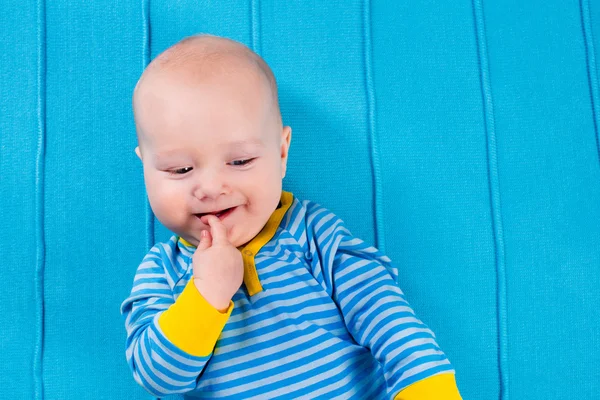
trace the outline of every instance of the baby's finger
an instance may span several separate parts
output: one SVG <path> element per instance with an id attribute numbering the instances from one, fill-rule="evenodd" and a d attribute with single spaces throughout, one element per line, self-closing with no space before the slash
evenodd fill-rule
<path id="1" fill-rule="evenodd" d="M 217 216 L 211 215 L 207 215 L 206 219 L 208 223 L 211 228 L 212 239 L 212 243 L 217 244 L 228 244 L 229 242 L 227 238 L 227 229 L 224 224 L 223 225 Z"/>
<path id="2" fill-rule="evenodd" d="M 205 250 L 211 246 L 212 242 L 211 234 L 208 230 L 204 230 L 201 232 L 201 236 L 199 244 L 196 250 L 201 250 L 199 251 Z"/>

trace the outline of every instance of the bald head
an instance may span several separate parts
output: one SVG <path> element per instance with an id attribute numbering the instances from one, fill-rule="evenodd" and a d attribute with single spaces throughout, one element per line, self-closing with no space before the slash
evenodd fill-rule
<path id="1" fill-rule="evenodd" d="M 133 105 L 134 115 L 138 129 L 138 141 L 140 141 L 140 131 L 138 121 L 138 111 L 143 100 L 147 87 L 155 85 L 158 81 L 167 82 L 183 82 L 187 85 L 192 86 L 197 83 L 203 83 L 210 82 L 216 79 L 222 79 L 235 74 L 246 74 L 259 80 L 266 87 L 271 105 L 274 118 L 278 120 L 278 126 L 282 125 L 278 99 L 276 80 L 271 70 L 263 59 L 243 44 L 229 39 L 205 34 L 201 34 L 185 38 L 160 54 L 145 69 L 135 88 L 133 96 Z"/>

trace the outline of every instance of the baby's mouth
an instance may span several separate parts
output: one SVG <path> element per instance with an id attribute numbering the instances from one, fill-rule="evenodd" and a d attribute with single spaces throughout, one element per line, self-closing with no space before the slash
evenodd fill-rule
<path id="1" fill-rule="evenodd" d="M 221 220 L 222 220 L 232 212 L 236 207 L 233 207 L 225 209 L 219 211 L 204 213 L 195 214 L 197 218 L 201 218 L 202 216 L 209 215 L 214 215 L 220 219 Z"/>

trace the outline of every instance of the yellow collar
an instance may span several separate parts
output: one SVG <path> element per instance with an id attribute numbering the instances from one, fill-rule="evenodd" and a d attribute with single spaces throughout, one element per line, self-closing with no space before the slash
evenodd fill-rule
<path id="1" fill-rule="evenodd" d="M 238 247 L 242 254 L 244 265 L 244 281 L 250 297 L 262 291 L 263 289 L 259 279 L 255 264 L 254 257 L 265 244 L 271 240 L 274 235 L 284 216 L 291 205 L 293 200 L 293 193 L 282 191 L 280 200 L 282 205 L 274 211 L 261 231 L 249 242 L 245 245 Z M 187 247 L 195 247 L 180 236 L 179 241 Z"/>

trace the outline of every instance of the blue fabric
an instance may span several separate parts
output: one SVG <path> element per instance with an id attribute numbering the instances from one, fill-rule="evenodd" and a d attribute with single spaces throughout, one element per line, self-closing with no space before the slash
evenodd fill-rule
<path id="1" fill-rule="evenodd" d="M 0 373 L 3 397 L 15 399 L 144 399 L 149 397 L 132 379 L 122 349 L 125 337 L 118 305 L 128 294 L 135 269 L 154 241 L 166 240 L 171 234 L 148 213 L 141 166 L 133 151 L 136 143 L 131 110 L 132 89 L 147 62 L 180 38 L 201 31 L 241 40 L 264 56 L 278 79 L 284 122 L 294 129 L 285 189 L 328 207 L 343 219 L 355 235 L 381 248 L 399 268 L 400 285 L 417 314 L 433 331 L 456 370 L 458 385 L 465 399 L 594 399 L 600 391 L 600 318 L 600 195 L 599 96 L 600 3 L 591 0 L 530 2 L 455 1 L 403 2 L 377 0 L 312 2 L 263 0 L 95 2 L 3 0 L 0 23 L 0 246 L 3 265 L 0 269 Z"/>

